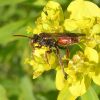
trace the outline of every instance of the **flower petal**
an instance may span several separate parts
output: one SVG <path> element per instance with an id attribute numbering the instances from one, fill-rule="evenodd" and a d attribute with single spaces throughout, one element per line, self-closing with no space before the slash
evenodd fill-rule
<path id="1" fill-rule="evenodd" d="M 92 62 L 98 63 L 99 61 L 99 57 L 98 52 L 94 49 L 90 47 L 86 47 L 84 53 L 86 57 L 86 59 L 87 57 L 89 61 L 94 61 Z"/>
<path id="2" fill-rule="evenodd" d="M 81 0 L 73 0 L 75 1 L 71 2 L 67 9 L 69 13 L 70 11 L 71 13 L 70 18 L 73 19 L 78 19 L 87 18 L 96 17 L 100 17 L 100 8 L 95 4 L 89 1 Z"/>

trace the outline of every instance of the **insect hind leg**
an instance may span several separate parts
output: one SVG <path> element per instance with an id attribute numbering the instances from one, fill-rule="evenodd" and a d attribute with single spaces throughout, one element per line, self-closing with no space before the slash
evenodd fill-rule
<path id="1" fill-rule="evenodd" d="M 64 75 L 64 78 L 67 79 L 67 73 L 65 72 L 63 63 L 61 57 L 58 47 L 56 45 L 55 49 L 56 47 L 56 55 L 59 61 L 59 63 L 61 67 L 62 71 Z"/>

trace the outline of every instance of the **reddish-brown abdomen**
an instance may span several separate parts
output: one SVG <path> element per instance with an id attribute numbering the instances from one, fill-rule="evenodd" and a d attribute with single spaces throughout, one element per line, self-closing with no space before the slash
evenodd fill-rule
<path id="1" fill-rule="evenodd" d="M 71 43 L 71 38 L 69 37 L 60 37 L 58 40 L 58 44 L 61 45 L 67 45 Z"/>
<path id="2" fill-rule="evenodd" d="M 79 42 L 78 41 L 78 38 L 76 37 L 59 37 L 57 42 L 59 46 L 60 45 L 63 45 L 61 46 L 65 45 L 69 45 L 75 43 Z"/>

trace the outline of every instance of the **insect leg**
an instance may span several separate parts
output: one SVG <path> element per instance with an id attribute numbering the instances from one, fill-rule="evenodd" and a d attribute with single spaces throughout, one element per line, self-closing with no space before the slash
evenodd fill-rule
<path id="1" fill-rule="evenodd" d="M 59 61 L 59 63 L 61 67 L 62 71 L 64 75 L 64 78 L 67 79 L 67 74 L 64 70 L 64 66 L 60 55 L 59 49 L 56 45 L 56 54 Z"/>
<path id="2" fill-rule="evenodd" d="M 49 65 L 50 66 L 48 58 L 48 54 L 49 54 L 53 51 L 50 49 L 49 51 L 45 51 L 45 55 L 44 55 L 46 59 L 46 61 Z"/>
<path id="3" fill-rule="evenodd" d="M 66 57 L 67 61 L 66 59 L 68 65 L 70 54 L 69 48 L 67 46 L 66 51 Z"/>
<path id="4" fill-rule="evenodd" d="M 35 48 L 41 48 L 43 46 L 39 45 L 37 46 L 33 47 Z"/>

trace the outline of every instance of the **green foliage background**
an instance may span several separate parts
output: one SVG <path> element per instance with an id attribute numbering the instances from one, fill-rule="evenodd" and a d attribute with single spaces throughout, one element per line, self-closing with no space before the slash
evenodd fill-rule
<path id="1" fill-rule="evenodd" d="M 37 79 L 33 80 L 32 77 L 32 68 L 29 66 L 24 64 L 24 59 L 31 55 L 31 47 L 30 47 L 28 39 L 20 38 L 19 39 L 12 36 L 14 34 L 26 34 L 30 35 L 26 32 L 27 27 L 30 26 L 34 27 L 35 21 L 36 19 L 40 14 L 43 8 L 47 2 L 49 0 L 0 0 L 0 100 L 56 100 L 57 98 L 58 92 L 56 89 L 54 81 L 55 73 L 54 71 L 51 71 L 47 73 L 45 73 Z M 66 9 L 68 5 L 72 0 L 53 0 L 60 3 L 64 11 Z M 96 85 L 93 84 L 93 86 L 94 90 L 90 93 L 93 93 L 100 98 L 100 87 Z M 100 1 L 98 0 L 90 0 L 99 6 L 100 6 Z M 80 97 L 79 100 L 92 100 L 90 99 L 85 99 L 84 96 L 82 97 Z M 86 95 L 88 98 L 88 94 L 86 94 Z"/>

